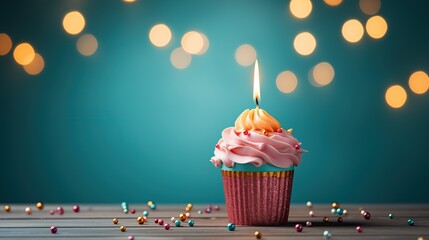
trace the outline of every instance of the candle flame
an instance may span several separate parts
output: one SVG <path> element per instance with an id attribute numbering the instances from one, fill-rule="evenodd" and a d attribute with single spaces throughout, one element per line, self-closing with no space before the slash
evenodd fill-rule
<path id="1" fill-rule="evenodd" d="M 260 96 L 260 84 L 259 67 L 258 60 L 255 61 L 254 70 L 254 80 L 253 93 L 253 97 L 255 101 L 257 107 L 259 107 L 259 102 L 261 97 Z"/>

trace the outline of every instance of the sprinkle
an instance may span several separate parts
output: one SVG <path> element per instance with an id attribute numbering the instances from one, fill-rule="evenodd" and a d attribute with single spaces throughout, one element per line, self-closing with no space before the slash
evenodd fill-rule
<path id="1" fill-rule="evenodd" d="M 211 213 L 211 208 L 206 208 L 205 211 L 207 213 Z"/>
<path id="2" fill-rule="evenodd" d="M 334 201 L 331 205 L 332 208 L 336 209 L 340 207 L 339 203 L 335 202 Z"/>
<path id="3" fill-rule="evenodd" d="M 188 219 L 191 215 L 191 213 L 190 212 L 186 212 L 185 214 Z"/>
<path id="4" fill-rule="evenodd" d="M 50 215 L 54 215 L 55 213 L 55 211 L 53 210 L 51 210 L 49 211 Z"/>
<path id="5" fill-rule="evenodd" d="M 310 217 L 314 217 L 315 215 L 313 211 L 309 211 L 309 215 Z"/>
<path id="6" fill-rule="evenodd" d="M 331 211 L 332 214 L 336 214 L 336 209 L 334 208 L 332 208 Z"/>
<path id="7" fill-rule="evenodd" d="M 219 211 L 220 210 L 220 206 L 219 205 L 215 205 L 214 208 L 215 211 Z"/>
<path id="8" fill-rule="evenodd" d="M 255 231 L 255 233 L 254 234 L 257 239 L 259 239 L 263 236 L 262 235 L 260 231 Z"/>
<path id="9" fill-rule="evenodd" d="M 409 220 L 407 221 L 409 226 L 414 226 L 414 220 L 410 218 L 411 219 L 407 219 Z"/>
<path id="10" fill-rule="evenodd" d="M 361 233 L 363 230 L 364 229 L 360 226 L 357 226 L 356 229 L 357 232 Z"/>
<path id="11" fill-rule="evenodd" d="M 348 213 L 348 212 L 345 208 L 343 211 L 343 215 L 347 215 Z"/>
<path id="12" fill-rule="evenodd" d="M 156 209 L 156 204 L 154 203 L 150 205 L 150 208 L 154 210 Z"/>
<path id="13" fill-rule="evenodd" d="M 189 220 L 188 223 L 189 226 L 192 227 L 194 226 L 194 220 Z"/>
<path id="14" fill-rule="evenodd" d="M 113 218 L 112 222 L 114 223 L 112 224 L 118 224 L 119 220 L 117 218 Z"/>
<path id="15" fill-rule="evenodd" d="M 234 223 L 228 223 L 227 228 L 229 231 L 234 231 L 236 226 Z"/>
<path id="16" fill-rule="evenodd" d="M 172 217 L 171 220 L 173 223 L 176 221 L 175 217 Z"/>
<path id="17" fill-rule="evenodd" d="M 131 214 L 135 214 L 136 212 L 136 210 L 135 209 L 131 209 L 130 213 L 131 211 Z"/>
<path id="18" fill-rule="evenodd" d="M 126 231 L 126 227 L 124 226 L 120 226 L 120 230 L 121 232 L 125 232 Z"/>
<path id="19" fill-rule="evenodd" d="M 147 216 L 145 217 L 149 216 L 149 212 L 147 211 L 143 211 L 143 216 Z"/>
<path id="20" fill-rule="evenodd" d="M 159 220 L 158 219 L 154 219 L 154 223 L 156 223 L 157 224 Z"/>
<path id="21" fill-rule="evenodd" d="M 312 226 L 312 222 L 311 221 L 307 221 L 306 224 L 307 227 L 311 227 Z"/>
<path id="22" fill-rule="evenodd" d="M 343 222 L 343 218 L 341 217 L 340 216 L 337 220 L 338 223 L 342 223 Z"/>
<path id="23" fill-rule="evenodd" d="M 393 219 L 395 217 L 394 214 L 391 213 L 387 216 L 391 219 Z"/>
<path id="24" fill-rule="evenodd" d="M 57 234 L 57 227 L 53 226 L 51 226 L 50 229 L 51 233 L 55 234 L 56 232 Z"/>
<path id="25" fill-rule="evenodd" d="M 128 236 L 128 240 L 134 240 L 134 236 Z"/>
<path id="26" fill-rule="evenodd" d="M 159 225 L 164 225 L 164 221 L 161 219 L 159 219 L 158 222 Z"/>
<path id="27" fill-rule="evenodd" d="M 336 210 L 336 214 L 341 215 L 343 215 L 343 209 L 341 208 L 337 208 Z"/>
<path id="28" fill-rule="evenodd" d="M 311 201 L 307 201 L 306 205 L 308 208 L 312 208 L 313 206 L 313 205 Z"/>
<path id="29" fill-rule="evenodd" d="M 199 209 L 197 213 L 199 214 L 201 214 L 204 213 L 200 210 Z"/>

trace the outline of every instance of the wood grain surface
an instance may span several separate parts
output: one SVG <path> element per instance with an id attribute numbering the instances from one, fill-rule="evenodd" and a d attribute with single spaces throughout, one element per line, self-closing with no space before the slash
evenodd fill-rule
<path id="1" fill-rule="evenodd" d="M 288 224 L 284 226 L 263 227 L 253 226 L 237 226 L 235 231 L 228 231 L 226 227 L 228 223 L 225 207 L 221 204 L 219 212 L 212 209 L 211 213 L 198 214 L 197 210 L 203 210 L 207 205 L 194 205 L 190 216 L 195 222 L 195 227 L 189 227 L 186 223 L 182 223 L 182 227 L 175 227 L 170 218 L 185 212 L 186 204 L 176 205 L 166 205 L 158 204 L 156 210 L 149 209 L 146 205 L 130 204 L 128 209 L 137 209 L 135 214 L 124 214 L 120 204 L 114 205 L 80 205 L 80 213 L 73 213 L 71 205 L 62 205 L 65 212 L 62 216 L 57 213 L 50 215 L 48 210 L 54 210 L 58 205 L 45 205 L 44 210 L 38 210 L 34 204 L 21 205 L 11 205 L 12 210 L 8 212 L 0 211 L 0 239 L 127 239 L 131 234 L 136 239 L 255 239 L 254 232 L 259 230 L 262 234 L 262 239 L 324 239 L 323 233 L 326 229 L 332 233 L 331 239 L 416 239 L 420 237 L 429 240 L 429 205 L 422 204 L 418 205 L 366 205 L 344 204 L 340 206 L 348 210 L 348 214 L 341 216 L 345 219 L 343 223 L 337 223 L 338 216 L 331 213 L 329 204 L 314 205 L 312 209 L 316 216 L 311 218 L 308 213 L 310 209 L 303 205 L 292 205 Z M 135 219 L 145 210 L 149 211 L 148 222 L 140 226 Z M 155 218 L 162 219 L 171 225 L 170 230 L 166 230 L 160 225 L 154 223 Z M 367 220 L 362 217 L 360 212 L 362 208 L 371 213 L 371 219 Z M 294 226 L 298 223 L 305 226 L 301 233 L 296 232 Z M 55 235 L 50 232 L 50 226 L 55 226 L 59 229 Z M 24 211 L 25 207 L 31 207 L 33 214 L 27 215 Z M 410 227 L 406 221 L 410 218 L 414 219 L 415 225 Z M 363 232 L 359 233 L 355 230 L 356 226 L 363 226 Z M 127 227 L 126 232 L 121 232 L 118 228 L 122 225 Z M 306 221 L 312 221 L 313 227 L 305 227 Z M 327 224 L 321 220 L 325 216 L 331 220 Z M 116 226 L 112 222 L 112 218 L 118 218 L 119 222 Z M 389 213 L 396 215 L 392 220 L 387 217 Z"/>

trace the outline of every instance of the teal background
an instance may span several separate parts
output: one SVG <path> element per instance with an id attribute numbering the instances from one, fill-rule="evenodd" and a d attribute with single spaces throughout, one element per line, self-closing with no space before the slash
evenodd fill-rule
<path id="1" fill-rule="evenodd" d="M 118 0 L 70 1 L 5 1 L 0 8 L 0 31 L 10 35 L 14 43 L 29 41 L 44 57 L 46 67 L 40 75 L 29 76 L 14 62 L 12 54 L 0 57 L 0 140 L 0 202 L 83 202 L 92 203 L 143 202 L 151 200 L 161 203 L 201 202 L 214 203 L 224 201 L 220 170 L 213 167 L 209 160 L 223 129 L 232 125 L 243 109 L 255 107 L 252 97 L 252 67 L 239 66 L 234 59 L 235 48 L 245 43 L 252 44 L 257 50 L 261 68 L 261 107 L 279 120 L 284 128 L 294 128 L 294 134 L 309 152 L 304 155 L 302 163 L 295 171 L 292 202 L 299 203 L 309 200 L 315 202 L 429 202 L 427 187 L 429 124 L 429 94 L 415 95 L 408 88 L 408 76 L 417 69 L 429 72 L 428 1 L 383 1 L 380 13 L 387 21 L 390 29 L 382 40 L 374 40 L 365 35 L 363 41 L 352 45 L 342 38 L 340 29 L 345 19 L 356 18 L 365 23 L 369 17 L 361 12 L 357 1 L 346 1 L 337 7 L 329 7 L 321 1 L 313 1 L 313 11 L 307 20 L 295 20 L 288 11 L 288 1 L 228 0 L 207 1 L 187 0 L 182 1 L 150 0 L 127 4 Z M 189 30 L 203 31 L 210 41 L 210 48 L 203 56 L 194 56 L 191 65 L 185 70 L 174 69 L 169 60 L 171 51 L 180 45 L 180 37 Z M 85 15 L 87 25 L 84 31 L 97 37 L 100 46 L 92 57 L 80 56 L 75 47 L 77 37 L 65 33 L 61 25 L 64 14 L 72 10 L 79 10 Z M 323 88 L 314 88 L 307 79 L 308 71 L 320 61 L 329 61 L 333 66 L 336 74 L 333 83 Z M 311 31 L 319 43 L 314 53 L 307 57 L 299 56 L 292 47 L 293 38 L 301 31 Z M 173 41 L 165 48 L 156 48 L 148 41 L 149 28 L 160 22 L 166 23 L 173 31 Z M 395 110 L 387 106 L 384 97 L 386 89 L 393 84 L 401 84 L 407 90 L 408 100 L 403 108 Z M 274 78 L 283 70 L 292 70 L 298 77 L 298 88 L 291 94 L 284 94 L 277 90 Z"/>

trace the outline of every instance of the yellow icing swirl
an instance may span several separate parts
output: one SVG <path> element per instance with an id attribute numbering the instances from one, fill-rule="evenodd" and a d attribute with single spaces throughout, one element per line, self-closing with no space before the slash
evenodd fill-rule
<path id="1" fill-rule="evenodd" d="M 257 107 L 254 109 L 248 109 L 242 112 L 235 122 L 235 130 L 238 131 L 250 130 L 259 131 L 276 132 L 280 127 L 280 123 L 274 118 L 261 108 Z"/>

